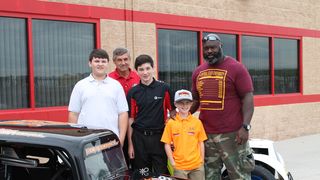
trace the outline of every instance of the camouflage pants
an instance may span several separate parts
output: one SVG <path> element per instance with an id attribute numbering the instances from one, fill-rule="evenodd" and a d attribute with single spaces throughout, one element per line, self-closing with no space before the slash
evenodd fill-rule
<path id="1" fill-rule="evenodd" d="M 208 134 L 208 139 L 205 143 L 205 172 L 206 180 L 221 180 L 221 170 L 224 164 L 227 169 L 230 180 L 251 180 L 251 172 L 254 168 L 254 160 L 252 156 L 252 151 L 248 144 L 248 142 L 242 145 L 238 145 L 236 139 L 237 132 L 230 132 L 232 133 L 218 134 Z"/>

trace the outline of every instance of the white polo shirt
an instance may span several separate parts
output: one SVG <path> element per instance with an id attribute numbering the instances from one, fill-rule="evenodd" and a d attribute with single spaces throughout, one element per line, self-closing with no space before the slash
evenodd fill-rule
<path id="1" fill-rule="evenodd" d="M 119 136 L 118 117 L 120 113 L 128 111 L 128 107 L 126 97 L 121 85 L 119 82 L 107 76 L 104 80 L 100 81 L 95 80 L 91 74 L 89 76 L 77 82 L 72 92 L 70 99 L 68 110 L 72 112 L 76 112 L 79 113 L 78 124 L 99 128 L 105 128 L 111 130 Z"/>

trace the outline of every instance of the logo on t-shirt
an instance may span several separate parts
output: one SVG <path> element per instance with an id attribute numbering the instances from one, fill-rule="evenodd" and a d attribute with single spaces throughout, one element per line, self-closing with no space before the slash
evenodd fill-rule
<path id="1" fill-rule="evenodd" d="M 159 96 L 154 96 L 155 101 L 156 100 L 164 98 Z"/>
<path id="2" fill-rule="evenodd" d="M 199 93 L 201 106 L 200 105 L 201 110 L 224 110 L 225 90 L 226 78 L 227 72 L 226 70 L 218 69 L 208 69 L 200 72 L 197 78 L 197 85 L 196 87 Z"/>

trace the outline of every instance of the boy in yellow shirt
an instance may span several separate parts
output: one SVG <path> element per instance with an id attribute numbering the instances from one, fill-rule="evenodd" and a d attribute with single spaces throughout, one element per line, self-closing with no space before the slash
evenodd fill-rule
<path id="1" fill-rule="evenodd" d="M 165 150 L 169 160 L 174 170 L 174 175 L 175 177 L 193 180 L 204 180 L 204 165 L 203 167 L 204 159 L 204 142 L 207 138 L 207 137 L 202 124 L 200 120 L 189 113 L 193 100 L 191 92 L 183 89 L 179 90 L 175 93 L 175 105 L 178 111 L 175 118 L 168 121 L 162 136 L 161 141 L 165 143 Z M 173 143 L 173 152 L 171 147 L 171 143 Z"/>

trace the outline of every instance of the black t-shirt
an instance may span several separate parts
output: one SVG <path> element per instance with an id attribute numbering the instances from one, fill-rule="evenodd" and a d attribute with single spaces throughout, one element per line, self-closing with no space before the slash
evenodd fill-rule
<path id="1" fill-rule="evenodd" d="M 174 106 L 173 101 L 173 94 L 170 89 L 169 85 L 165 83 L 154 79 L 152 83 L 147 86 L 141 83 L 132 88 L 129 92 L 127 97 L 129 108 L 129 117 L 135 119 L 131 127 L 136 128 L 147 130 L 156 130 L 163 129 L 165 125 L 164 126 L 167 116 L 168 110 L 172 110 Z"/>

